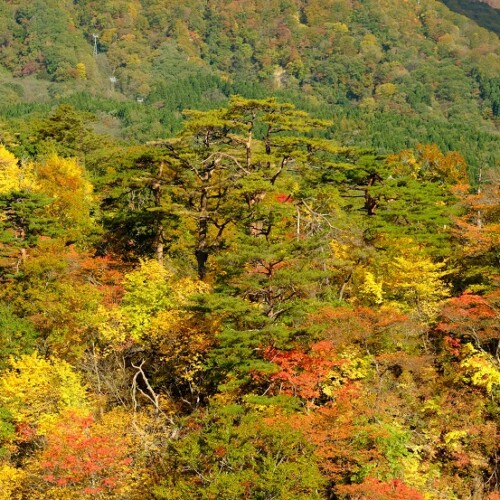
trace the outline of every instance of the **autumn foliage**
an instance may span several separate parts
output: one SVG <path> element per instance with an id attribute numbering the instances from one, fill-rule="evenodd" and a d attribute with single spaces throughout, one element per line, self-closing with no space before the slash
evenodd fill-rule
<path id="1" fill-rule="evenodd" d="M 128 454 L 126 442 L 122 437 L 106 433 L 105 429 L 95 424 L 93 416 L 79 414 L 73 411 L 67 411 L 47 434 L 46 447 L 40 458 L 40 467 L 45 481 L 61 488 L 68 488 L 78 494 L 91 496 L 103 494 L 108 496 L 114 492 L 119 491 L 131 469 L 132 459 Z"/>
<path id="2" fill-rule="evenodd" d="M 99 149 L 83 117 L 64 104 L 39 124 L 36 155 L 19 162 L 6 146 L 0 146 L 0 388 L 0 500 L 29 498 L 168 499 L 420 500 L 439 498 L 495 498 L 499 490 L 500 298 L 498 290 L 498 208 L 492 176 L 487 187 L 469 188 L 464 157 L 429 143 L 388 155 L 351 145 L 347 148 L 327 138 L 337 125 L 273 98 L 255 99 L 233 96 L 224 108 L 186 111 L 184 128 L 177 136 L 146 144 Z M 347 40 L 353 27 L 331 20 L 332 44 L 347 44 L 369 62 L 389 51 L 367 32 L 358 47 Z M 370 101 L 360 97 L 359 107 L 403 105 L 396 85 L 380 76 Z M 296 72 L 301 65 L 291 30 L 278 18 L 272 50 L 284 52 Z M 181 33 L 193 56 L 208 42 L 195 30 L 175 22 L 164 29 Z M 319 2 L 307 2 L 294 17 L 304 27 L 309 17 L 334 15 Z M 83 83 L 92 70 L 76 62 L 68 72 Z M 140 4 L 131 3 L 126 14 L 144 25 Z M 106 32 L 101 43 L 115 44 L 115 32 Z M 126 32 L 120 40 L 132 44 L 137 35 Z M 206 5 L 204 23 L 216 25 Z M 243 9 L 243 2 L 233 2 L 227 10 Z M 315 34 L 318 44 L 324 37 L 321 29 Z M 189 1 L 183 9 L 195 13 Z"/>

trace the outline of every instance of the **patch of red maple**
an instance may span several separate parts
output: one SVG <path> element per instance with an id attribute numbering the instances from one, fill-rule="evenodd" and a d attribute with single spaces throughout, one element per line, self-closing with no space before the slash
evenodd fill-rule
<path id="1" fill-rule="evenodd" d="M 425 497 L 416 489 L 407 485 L 400 480 L 384 481 L 371 477 L 369 477 L 360 484 L 356 484 L 343 487 L 343 491 L 349 494 L 349 498 L 357 500 L 424 500 Z"/>
<path id="2" fill-rule="evenodd" d="M 93 430 L 94 420 L 92 416 L 83 416 L 70 412 L 55 430 L 47 436 L 47 446 L 40 464 L 45 473 L 43 478 L 48 482 L 60 487 L 70 486 L 85 494 L 111 493 L 121 485 L 122 479 L 129 471 L 132 460 L 127 454 L 127 448 L 121 440 L 109 435 L 100 435 Z"/>
<path id="3" fill-rule="evenodd" d="M 333 367 L 346 362 L 340 361 L 334 359 L 334 348 L 332 342 L 326 340 L 317 343 L 311 346 L 310 352 L 307 353 L 297 349 L 286 351 L 270 346 L 264 351 L 264 358 L 273 363 L 279 367 L 279 371 L 270 376 L 272 386 L 276 392 L 297 396 L 309 400 L 313 400 L 320 397 L 321 384 L 325 381 L 326 377 Z"/>
<path id="4" fill-rule="evenodd" d="M 275 195 L 275 200 L 280 203 L 293 203 L 294 200 L 293 199 L 290 194 L 282 193 Z"/>

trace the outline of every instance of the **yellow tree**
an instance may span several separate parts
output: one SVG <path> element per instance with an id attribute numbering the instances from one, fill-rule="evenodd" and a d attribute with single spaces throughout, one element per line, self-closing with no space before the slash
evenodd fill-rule
<path id="1" fill-rule="evenodd" d="M 402 239 L 393 242 L 389 252 L 376 259 L 361 271 L 360 297 L 372 304 L 381 304 L 392 305 L 404 311 L 422 314 L 426 318 L 434 317 L 442 301 L 449 296 L 449 287 L 442 279 L 450 273 L 446 268 L 446 262 L 435 262 L 420 249 L 412 244 L 412 240 Z"/>
<path id="2" fill-rule="evenodd" d="M 0 145 L 0 194 L 8 193 L 14 191 L 20 191 L 24 189 L 32 189 L 34 186 L 34 176 L 33 169 L 31 164 L 18 161 L 16 157 L 1 144 Z"/>
<path id="3" fill-rule="evenodd" d="M 54 358 L 46 360 L 35 354 L 25 355 L 16 360 L 11 359 L 11 368 L 4 373 L 0 379 L 0 405 L 6 408 L 10 413 L 18 431 L 18 438 L 33 437 L 38 433 L 43 434 L 47 425 L 56 418 L 58 414 L 68 408 L 79 408 L 85 411 L 88 406 L 86 391 L 80 377 L 69 364 L 62 360 Z"/>
<path id="4" fill-rule="evenodd" d="M 109 347 L 106 352 L 120 351 L 131 358 L 136 371 L 134 381 L 145 381 L 152 369 L 156 371 L 154 378 L 168 386 L 175 385 L 178 390 L 195 391 L 196 382 L 202 371 L 202 358 L 213 341 L 212 333 L 215 327 L 189 310 L 189 300 L 191 296 L 208 292 L 209 286 L 200 280 L 188 278 L 178 279 L 172 271 L 165 269 L 157 260 L 141 261 L 137 268 L 126 275 L 123 281 L 124 294 L 120 305 L 107 309 L 101 306 L 100 313 L 99 331 L 101 342 Z M 147 398 L 159 409 L 159 399 L 150 387 Z M 151 353 L 159 354 L 161 362 L 156 358 L 149 357 Z M 140 358 L 133 353 L 141 353 Z"/>
<path id="5" fill-rule="evenodd" d="M 86 177 L 85 171 L 76 158 L 63 158 L 53 153 L 45 161 L 35 164 L 34 169 L 36 176 L 36 190 L 50 197 L 53 201 L 47 208 L 49 215 L 57 219 L 64 229 L 66 238 L 71 240 L 79 237 L 82 233 L 87 235 L 94 225 L 90 214 L 93 204 L 93 187 Z"/>
<path id="6" fill-rule="evenodd" d="M 48 204 L 48 200 L 43 200 L 31 193 L 36 188 L 35 175 L 32 164 L 28 162 L 20 162 L 4 145 L 0 143 L 0 233 L 1 251 L 0 266 L 7 267 L 15 266 L 17 270 L 26 257 L 27 248 L 33 243 L 39 233 L 38 226 L 40 209 Z M 17 258 L 17 263 L 13 265 L 12 260 Z"/>
<path id="7" fill-rule="evenodd" d="M 445 264 L 433 262 L 428 256 L 418 255 L 403 255 L 396 257 L 392 263 L 388 266 L 383 288 L 385 289 L 386 296 L 390 298 L 404 309 L 410 308 L 422 313 L 432 316 L 436 313 L 440 302 L 449 296 L 449 291 L 442 278 L 450 273 L 445 269 Z"/>
<path id="8" fill-rule="evenodd" d="M 92 185 L 86 178 L 84 170 L 76 159 L 67 159 L 52 155 L 40 163 L 19 162 L 4 146 L 0 145 L 0 208 L 2 212 L 0 219 L 0 254 L 2 267 L 14 267 L 17 273 L 21 264 L 25 264 L 29 249 L 37 246 L 39 235 L 53 237 L 57 235 L 64 237 L 65 242 L 81 241 L 82 236 L 88 236 L 94 227 L 91 211 L 93 203 Z"/>
<path id="9" fill-rule="evenodd" d="M 0 500 L 19 500 L 23 498 L 22 494 L 19 490 L 22 485 L 25 481 L 27 473 L 23 470 L 12 466 L 6 463 L 0 465 Z"/>

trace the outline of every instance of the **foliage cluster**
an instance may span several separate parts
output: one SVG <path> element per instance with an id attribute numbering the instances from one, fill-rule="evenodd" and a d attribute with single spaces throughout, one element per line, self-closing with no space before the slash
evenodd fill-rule
<path id="1" fill-rule="evenodd" d="M 186 111 L 183 129 L 176 137 L 130 146 L 90 129 L 92 117 L 64 104 L 35 126 L 30 156 L 16 158 L 17 144 L 5 142 L 0 152 L 0 498 L 316 499 L 327 498 L 497 498 L 500 482 L 498 467 L 500 371 L 499 179 L 496 171 L 484 171 L 479 188 L 470 188 L 465 159 L 458 153 L 441 151 L 436 144 L 423 144 L 388 155 L 327 139 L 324 130 L 332 125 L 275 98 L 251 99 L 233 95 L 226 106 L 211 110 Z"/>

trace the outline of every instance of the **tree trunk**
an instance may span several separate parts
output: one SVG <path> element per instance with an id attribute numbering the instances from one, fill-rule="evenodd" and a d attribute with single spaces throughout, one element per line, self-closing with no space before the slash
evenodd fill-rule
<path id="1" fill-rule="evenodd" d="M 205 249 L 198 249 L 195 251 L 195 255 L 197 260 L 198 272 L 198 276 L 200 280 L 204 280 L 206 276 L 206 265 L 208 258 L 208 251 Z"/>
<path id="2" fill-rule="evenodd" d="M 198 223 L 198 238 L 197 247 L 195 251 L 195 256 L 197 260 L 198 270 L 198 276 L 202 281 L 206 276 L 206 266 L 209 254 L 208 245 L 208 240 L 209 218 L 207 214 L 208 202 L 208 189 L 204 186 L 201 190 L 199 207 L 200 211 L 200 215 Z"/>
<path id="3" fill-rule="evenodd" d="M 162 222 L 162 215 L 161 211 L 158 211 L 155 226 L 154 244 L 154 248 L 158 262 L 163 265 L 164 259 L 164 228 Z M 155 202 L 155 208 L 160 209 L 161 205 L 161 190 L 162 184 L 161 179 L 163 172 L 164 165 L 161 162 L 158 176 L 158 180 L 154 182 L 151 188 L 152 190 Z"/>

